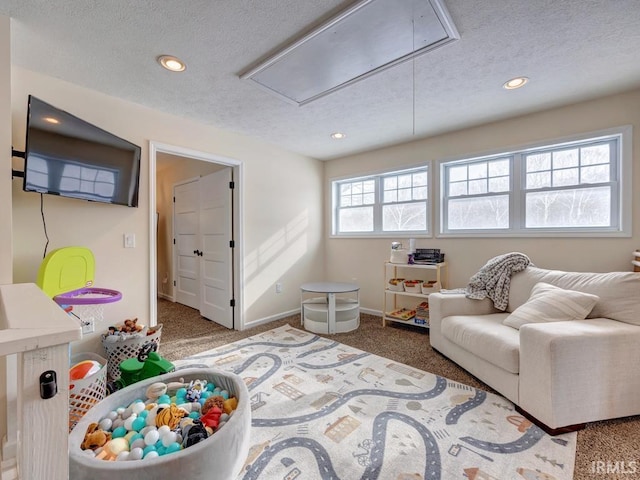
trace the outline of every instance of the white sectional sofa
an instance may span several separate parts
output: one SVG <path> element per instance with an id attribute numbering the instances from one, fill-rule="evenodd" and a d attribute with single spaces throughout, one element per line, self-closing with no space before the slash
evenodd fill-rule
<path id="1" fill-rule="evenodd" d="M 587 422 L 640 414 L 640 274 L 631 272 L 589 273 L 553 271 L 530 266 L 511 277 L 508 308 L 504 313 L 496 310 L 491 299 L 475 300 L 466 298 L 464 294 L 439 293 L 430 295 L 430 340 L 432 347 L 458 364 L 513 402 L 552 433 L 562 431 L 566 427 L 574 429 Z M 517 308 L 527 303 L 511 320 L 528 308 L 529 313 L 540 305 L 529 299 L 532 289 L 540 282 L 560 287 L 560 298 L 569 290 L 596 295 L 595 304 L 584 320 L 550 321 L 539 323 L 525 323 L 519 330 L 503 323 Z M 562 310 L 573 304 L 571 299 L 548 307 Z"/>

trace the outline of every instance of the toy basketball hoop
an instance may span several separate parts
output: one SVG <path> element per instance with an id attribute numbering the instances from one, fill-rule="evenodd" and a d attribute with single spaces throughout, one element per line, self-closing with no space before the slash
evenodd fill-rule
<path id="1" fill-rule="evenodd" d="M 82 321 L 102 321 L 104 317 L 104 305 L 121 300 L 122 296 L 121 292 L 104 288 L 91 287 L 87 288 L 83 288 L 69 292 L 57 295 L 52 299 L 60 306 L 73 315 L 77 316 Z"/>
<path id="2" fill-rule="evenodd" d="M 41 264 L 38 274 L 37 284 L 47 295 L 68 312 L 80 319 L 82 324 L 86 326 L 89 322 L 103 320 L 104 305 L 121 300 L 122 294 L 116 290 L 94 287 L 95 260 L 91 251 L 84 247 L 64 247 L 53 251 L 48 254 Z"/>

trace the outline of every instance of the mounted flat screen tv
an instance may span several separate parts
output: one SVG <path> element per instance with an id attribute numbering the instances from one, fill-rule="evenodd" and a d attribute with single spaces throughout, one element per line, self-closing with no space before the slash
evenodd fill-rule
<path id="1" fill-rule="evenodd" d="M 30 94 L 28 109 L 23 190 L 91 201 L 138 207 L 138 202 L 141 148 L 81 119 L 44 102 Z"/>

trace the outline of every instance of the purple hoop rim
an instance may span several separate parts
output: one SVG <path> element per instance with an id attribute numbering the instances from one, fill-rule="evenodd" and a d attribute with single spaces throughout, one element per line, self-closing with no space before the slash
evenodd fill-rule
<path id="1" fill-rule="evenodd" d="M 83 288 L 57 295 L 53 299 L 58 305 L 87 305 L 112 303 L 121 300 L 122 296 L 121 292 L 109 289 L 96 287 L 91 287 L 87 288 Z M 85 295 L 87 294 L 100 294 L 106 296 L 99 298 L 89 298 L 79 297 L 79 295 Z"/>

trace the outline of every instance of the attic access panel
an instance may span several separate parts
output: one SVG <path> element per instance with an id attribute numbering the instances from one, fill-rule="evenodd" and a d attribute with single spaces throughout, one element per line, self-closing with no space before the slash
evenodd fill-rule
<path id="1" fill-rule="evenodd" d="M 287 47 L 240 76 L 240 78 L 252 80 L 260 87 L 292 104 L 303 105 L 376 73 L 458 39 L 459 35 L 444 5 L 440 0 L 362 0 Z"/>

